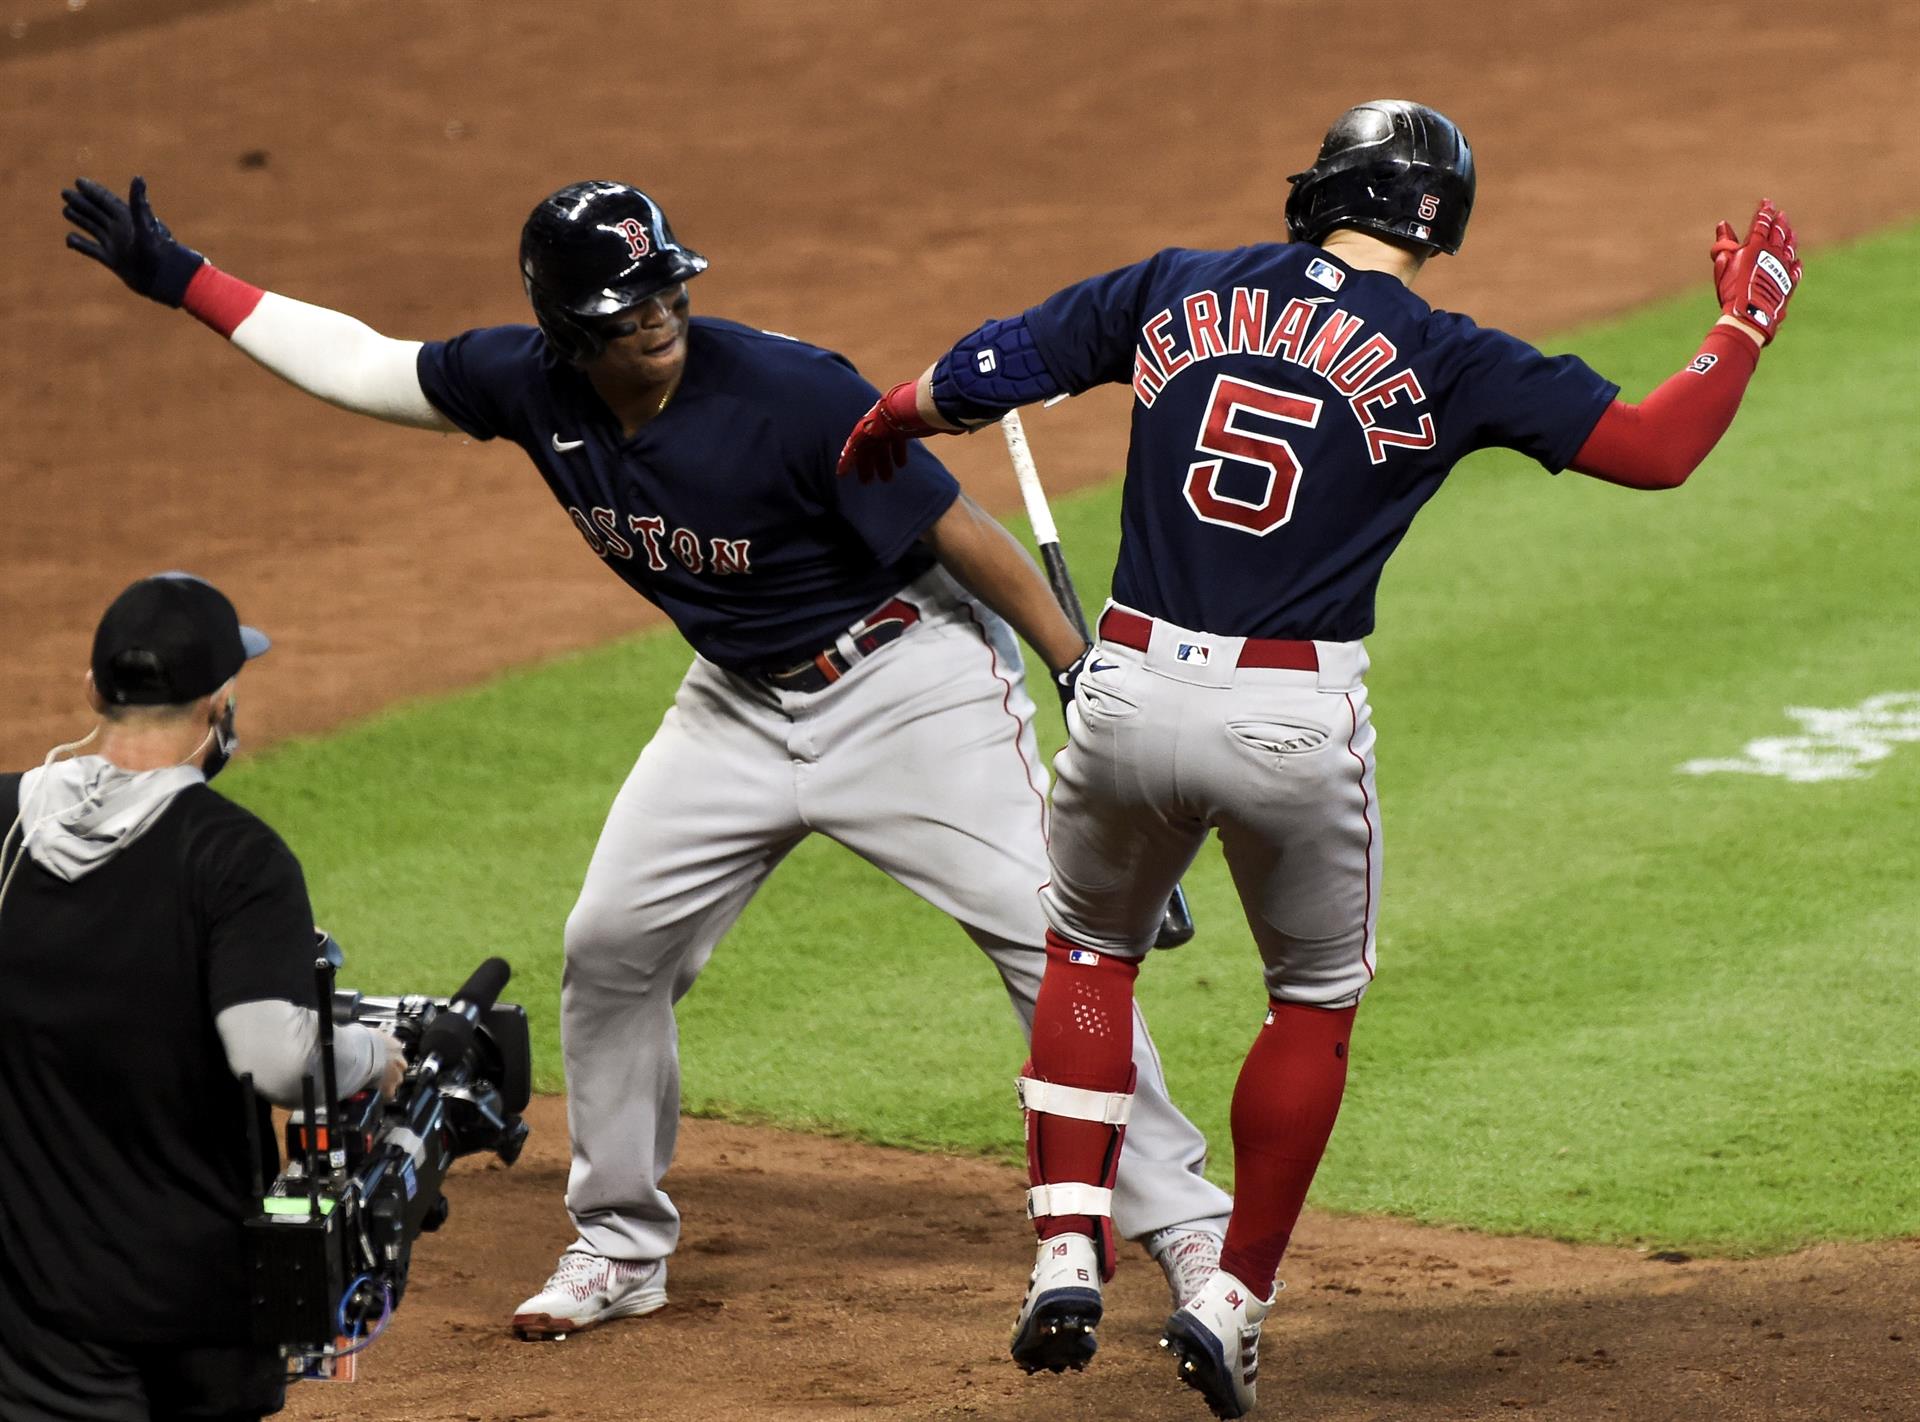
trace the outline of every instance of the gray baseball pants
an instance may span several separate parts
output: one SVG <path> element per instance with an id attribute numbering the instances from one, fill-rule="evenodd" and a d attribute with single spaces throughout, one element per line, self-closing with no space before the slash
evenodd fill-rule
<path id="1" fill-rule="evenodd" d="M 820 693 L 789 694 L 697 659 L 615 800 L 566 928 L 562 1023 L 573 1159 L 566 1201 L 585 1249 L 611 1258 L 650 1259 L 670 1255 L 679 1240 L 679 1211 L 659 1185 L 673 1158 L 679 1120 L 680 1078 L 674 1008 L 767 875 L 802 838 L 816 831 L 836 840 L 957 921 L 997 968 L 1023 1028 L 1029 1029 L 1045 960 L 1039 890 L 1047 875 L 1045 776 L 1038 759 L 1019 649 L 1009 629 L 937 570 L 902 590 L 922 620 Z M 1113 1212 L 1117 1232 L 1131 1239 L 1189 1222 L 1223 1231 L 1231 1198 L 1204 1178 L 1205 1140 L 1170 1102 L 1157 1052 L 1135 1008 L 1136 1102 L 1119 1169 Z M 867 1023 L 854 1049 L 911 1052 L 911 1023 Z M 1012 1072 L 978 1086 L 1012 1101 Z"/>
<path id="2" fill-rule="evenodd" d="M 1070 745 L 1056 758 L 1051 880 L 1041 898 L 1051 926 L 1077 944 L 1136 959 L 1149 951 L 1167 896 L 1212 830 L 1216 831 L 1263 963 L 1266 990 L 1274 1000 L 1331 1008 L 1356 1004 L 1372 980 L 1381 868 L 1381 832 L 1364 648 L 1360 642 L 1317 642 L 1318 671 L 1237 666 L 1243 640 L 1188 630 L 1154 619 L 1150 646 L 1143 651 L 1101 640 L 1078 681 Z"/>

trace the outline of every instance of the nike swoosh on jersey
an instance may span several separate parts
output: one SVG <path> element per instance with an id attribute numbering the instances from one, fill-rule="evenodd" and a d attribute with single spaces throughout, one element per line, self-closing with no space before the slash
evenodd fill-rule
<path id="1" fill-rule="evenodd" d="M 552 447 L 557 452 L 568 452 L 581 447 L 585 444 L 585 440 L 562 441 L 556 432 L 552 437 Z"/>
<path id="2" fill-rule="evenodd" d="M 1097 659 L 1091 659 L 1087 668 L 1089 673 L 1096 673 L 1114 670 L 1118 668 L 1119 664 L 1108 662 L 1102 662 Z"/>

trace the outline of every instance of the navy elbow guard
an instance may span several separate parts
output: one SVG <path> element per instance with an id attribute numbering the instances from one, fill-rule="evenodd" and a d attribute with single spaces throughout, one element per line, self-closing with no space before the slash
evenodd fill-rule
<path id="1" fill-rule="evenodd" d="M 991 320 L 955 344 L 935 367 L 930 388 L 936 408 L 947 418 L 968 426 L 994 422 L 1007 411 L 1063 393 L 1061 385 L 1048 370 L 1034 342 L 1023 315 L 1003 320 Z"/>

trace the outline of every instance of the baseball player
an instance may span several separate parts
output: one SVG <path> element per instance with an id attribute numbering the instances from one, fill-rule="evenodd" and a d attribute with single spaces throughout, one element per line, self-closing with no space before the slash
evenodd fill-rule
<path id="1" fill-rule="evenodd" d="M 841 470 L 889 476 L 915 436 L 980 426 L 1013 407 L 1109 382 L 1130 382 L 1134 395 L 1118 569 L 1093 650 L 1076 668 L 1069 746 L 1058 756 L 1050 882 L 1044 891 L 1049 957 L 1023 1083 L 1039 1253 L 1012 1347 L 1023 1366 L 1080 1367 L 1092 1353 L 1102 1279 L 1111 1275 L 1114 1165 L 1133 1099 L 1125 1031 L 1136 973 L 1161 903 L 1211 830 L 1217 831 L 1265 968 L 1266 1013 L 1233 1093 L 1236 1200 L 1218 1272 L 1168 1320 L 1162 1342 L 1219 1417 L 1242 1416 L 1254 1403 L 1258 1334 L 1276 1293 L 1275 1272 L 1337 1116 L 1355 1010 L 1374 973 L 1382 845 L 1363 649 L 1382 567 L 1418 510 L 1463 455 L 1493 445 L 1635 489 L 1680 485 L 1729 426 L 1762 348 L 1772 341 L 1801 272 L 1787 218 L 1763 201 L 1743 242 L 1722 222 L 1711 255 L 1722 314 L 1695 357 L 1637 406 L 1575 356 L 1548 357 L 1516 338 L 1431 307 L 1411 290 L 1426 260 L 1460 248 L 1476 191 L 1471 149 L 1453 122 L 1419 104 L 1383 100 L 1352 108 L 1333 125 L 1312 167 L 1294 176 L 1285 214 L 1293 241 L 1220 251 L 1172 250 L 1060 291 L 1018 317 L 988 322 L 863 416 L 844 451 Z"/>
<path id="2" fill-rule="evenodd" d="M 561 1018 L 573 1155 L 567 1202 L 580 1236 L 512 1321 L 523 1337 L 552 1337 L 661 1307 L 680 1216 L 660 1184 L 673 1156 L 680 1081 L 673 1007 L 768 873 L 811 831 L 836 839 L 954 918 L 995 963 L 1022 1023 L 1029 1023 L 1044 966 L 1045 788 L 1012 624 L 1057 669 L 1084 650 L 1021 547 L 966 497 L 931 454 L 912 454 L 889 486 L 868 490 L 833 473 L 846 430 L 877 393 L 841 356 L 797 340 L 690 313 L 687 283 L 709 263 L 677 240 L 653 199 L 619 183 L 576 183 L 539 202 L 522 230 L 521 271 L 538 325 L 485 328 L 429 344 L 385 338 L 350 317 L 262 291 L 222 272 L 170 237 L 135 178 L 128 201 L 86 179 L 65 193 L 70 245 L 107 265 L 138 293 L 188 310 L 268 369 L 326 401 L 398 424 L 511 440 L 523 447 L 591 549 L 632 588 L 667 613 L 697 653 L 669 711 L 615 799 L 566 929 Z M 1116 1227 L 1160 1259 L 1177 1304 L 1213 1266 L 1231 1200 L 1203 1177 L 1204 1139 L 1171 1105 L 1145 1025 L 1130 1019 L 1117 1030 L 1137 1061 L 1139 1107 L 1113 1206 Z"/>

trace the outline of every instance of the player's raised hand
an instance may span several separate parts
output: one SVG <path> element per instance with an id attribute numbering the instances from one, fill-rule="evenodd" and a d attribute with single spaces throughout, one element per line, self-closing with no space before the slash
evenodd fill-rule
<path id="1" fill-rule="evenodd" d="M 174 308 L 180 306 L 190 282 L 205 260 L 199 253 L 178 243 L 149 207 L 144 177 L 134 177 L 127 200 L 103 185 L 83 177 L 62 192 L 64 217 L 80 230 L 66 234 L 68 247 L 109 267 L 132 291 Z"/>
<path id="2" fill-rule="evenodd" d="M 918 382 L 910 381 L 893 386 L 862 416 L 845 442 L 836 468 L 840 477 L 857 471 L 862 483 L 891 480 L 894 470 L 906 464 L 909 439 L 941 432 L 922 418 L 918 410 Z"/>
<path id="3" fill-rule="evenodd" d="M 1723 312 L 1751 328 L 1766 345 L 1774 338 L 1791 296 L 1800 282 L 1802 269 L 1790 220 L 1769 200 L 1761 200 L 1745 240 L 1738 240 L 1731 225 L 1720 221 L 1711 250 L 1716 290 Z"/>

